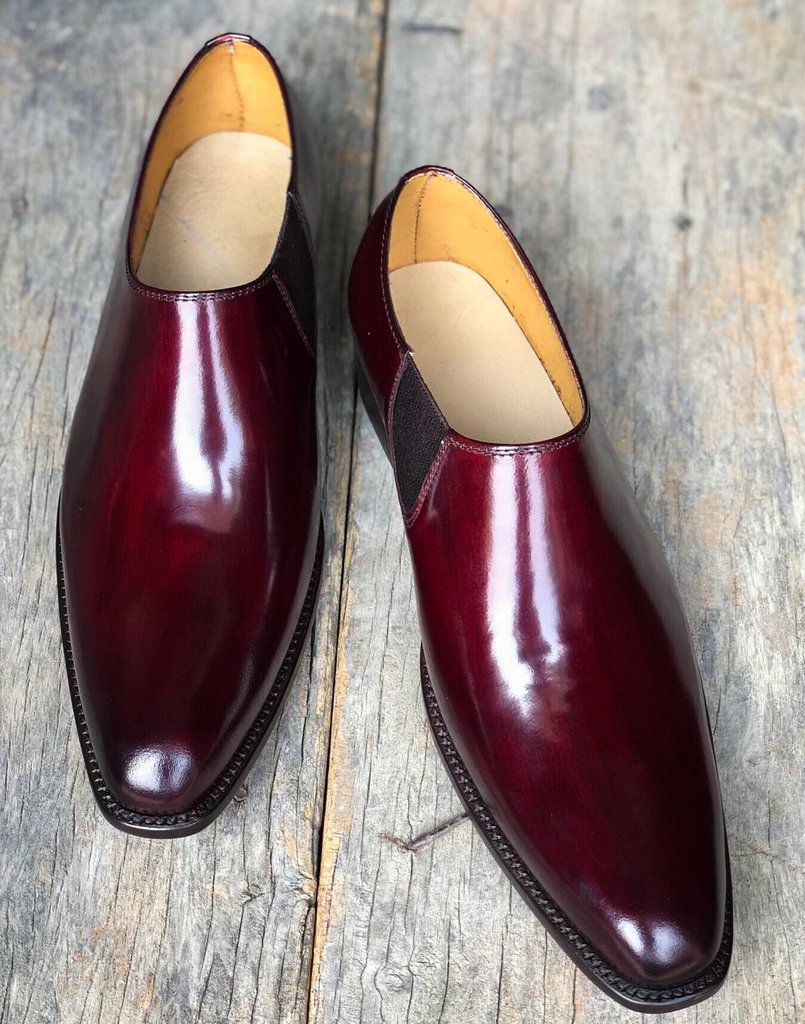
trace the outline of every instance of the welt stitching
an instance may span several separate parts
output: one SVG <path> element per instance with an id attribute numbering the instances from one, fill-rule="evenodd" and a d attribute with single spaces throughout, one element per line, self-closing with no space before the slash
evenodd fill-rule
<path id="1" fill-rule="evenodd" d="M 272 274 L 272 278 L 300 335 L 307 350 L 315 360 L 315 353 L 309 341 L 298 317 L 289 294 L 283 282 L 275 270 Z"/>

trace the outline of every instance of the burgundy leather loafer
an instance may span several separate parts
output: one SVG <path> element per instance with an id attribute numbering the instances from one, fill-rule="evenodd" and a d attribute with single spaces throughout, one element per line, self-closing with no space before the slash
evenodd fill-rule
<path id="1" fill-rule="evenodd" d="M 148 146 L 69 439 L 57 531 L 60 608 L 67 670 L 78 730 L 93 791 L 106 818 L 124 831 L 152 836 L 179 836 L 198 831 L 219 814 L 262 745 L 290 680 L 310 622 L 319 580 L 322 553 L 315 411 L 316 331 L 313 253 L 306 211 L 314 209 L 309 162 L 280 72 L 267 50 L 246 36 L 224 35 L 209 42 L 187 68 L 164 107 Z"/>
<path id="2" fill-rule="evenodd" d="M 534 271 L 504 223 L 473 188 L 449 170 L 429 166 L 407 174 L 376 211 L 357 254 L 350 281 L 350 310 L 358 345 L 358 376 L 365 404 L 393 465 L 412 558 L 423 641 L 422 682 L 428 715 L 447 767 L 477 827 L 523 896 L 582 971 L 617 1001 L 644 1012 L 678 1009 L 713 994 L 725 978 L 731 953 L 731 901 L 727 850 L 715 762 L 701 684 L 677 590 L 663 557 L 588 400 L 567 342 Z"/>

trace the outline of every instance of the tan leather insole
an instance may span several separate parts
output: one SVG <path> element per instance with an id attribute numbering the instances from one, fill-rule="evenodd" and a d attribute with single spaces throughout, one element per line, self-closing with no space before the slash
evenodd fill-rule
<path id="1" fill-rule="evenodd" d="M 187 148 L 173 163 L 160 196 L 137 271 L 138 278 L 149 286 L 178 291 L 205 291 L 236 287 L 254 280 L 265 270 L 272 258 L 284 216 L 291 165 L 291 148 L 271 136 L 249 132 L 227 131 L 205 135 Z"/>
<path id="2" fill-rule="evenodd" d="M 534 442 L 564 434 L 573 424 L 545 368 L 506 305 L 483 277 L 470 268 L 454 262 L 440 261 L 406 265 L 389 273 L 393 308 L 418 367 L 450 427 L 467 436 L 482 441 L 509 444 Z"/>

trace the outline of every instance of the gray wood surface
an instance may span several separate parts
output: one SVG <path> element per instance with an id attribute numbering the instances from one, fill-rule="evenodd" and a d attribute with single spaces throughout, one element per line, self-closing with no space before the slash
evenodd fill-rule
<path id="1" fill-rule="evenodd" d="M 7 0 L 0 9 L 0 501 L 0 638 L 2 649 L 0 816 L 0 1020 L 2 1024 L 246 1022 L 345 1024 L 590 1024 L 635 1021 L 578 974 L 518 899 L 463 815 L 430 738 L 419 693 L 417 619 L 407 552 L 388 465 L 355 401 L 343 296 L 349 263 L 370 208 L 406 168 L 428 161 L 451 164 L 488 194 L 524 241 L 562 318 L 588 385 L 680 583 L 704 672 L 731 838 L 737 910 L 734 969 L 719 996 L 674 1018 L 682 1024 L 788 1024 L 805 1019 L 803 688 L 805 271 L 805 8 L 796 0 L 646 0 L 274 0 L 134 5 L 120 0 Z M 126 838 L 101 821 L 86 782 L 63 676 L 56 608 L 53 532 L 64 444 L 109 276 L 111 256 L 142 144 L 174 77 L 204 39 L 226 28 L 252 32 L 272 49 L 301 93 L 321 143 L 327 193 L 321 257 L 321 407 L 328 547 L 325 580 L 309 651 L 276 731 L 235 804 L 206 833 L 170 844 Z"/>

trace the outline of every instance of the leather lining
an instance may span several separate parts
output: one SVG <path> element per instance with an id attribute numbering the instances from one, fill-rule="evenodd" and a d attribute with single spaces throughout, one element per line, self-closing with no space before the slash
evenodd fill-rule
<path id="1" fill-rule="evenodd" d="M 173 163 L 156 209 L 136 273 L 143 284 L 175 291 L 192 292 L 224 289 L 246 284 L 257 278 L 271 261 L 284 219 L 291 164 L 291 149 L 271 137 L 249 132 L 215 132 L 196 141 Z"/>
<path id="2" fill-rule="evenodd" d="M 261 51 L 246 40 L 228 39 L 216 44 L 200 58 L 178 88 L 161 119 L 150 150 L 133 219 L 131 238 L 131 262 L 143 283 L 162 288 L 191 291 L 226 288 L 248 283 L 270 262 L 282 222 L 291 167 L 290 126 L 282 90 L 273 66 Z M 243 234 L 241 228 L 250 221 L 258 227 Z"/>
<path id="3" fill-rule="evenodd" d="M 399 192 L 392 216 L 388 264 L 392 300 L 397 319 L 423 377 L 452 428 L 479 441 L 514 444 L 540 441 L 563 434 L 583 420 L 584 408 L 582 395 L 562 338 L 532 278 L 500 222 L 478 196 L 448 172 L 427 171 L 408 180 Z"/>
<path id="4" fill-rule="evenodd" d="M 485 279 L 468 267 L 447 260 L 403 266 L 389 276 L 394 309 L 421 374 L 428 382 L 446 420 L 463 435 L 476 439 L 503 444 L 525 443 L 555 437 L 571 430 L 572 422 L 553 383 L 506 305 Z"/>

